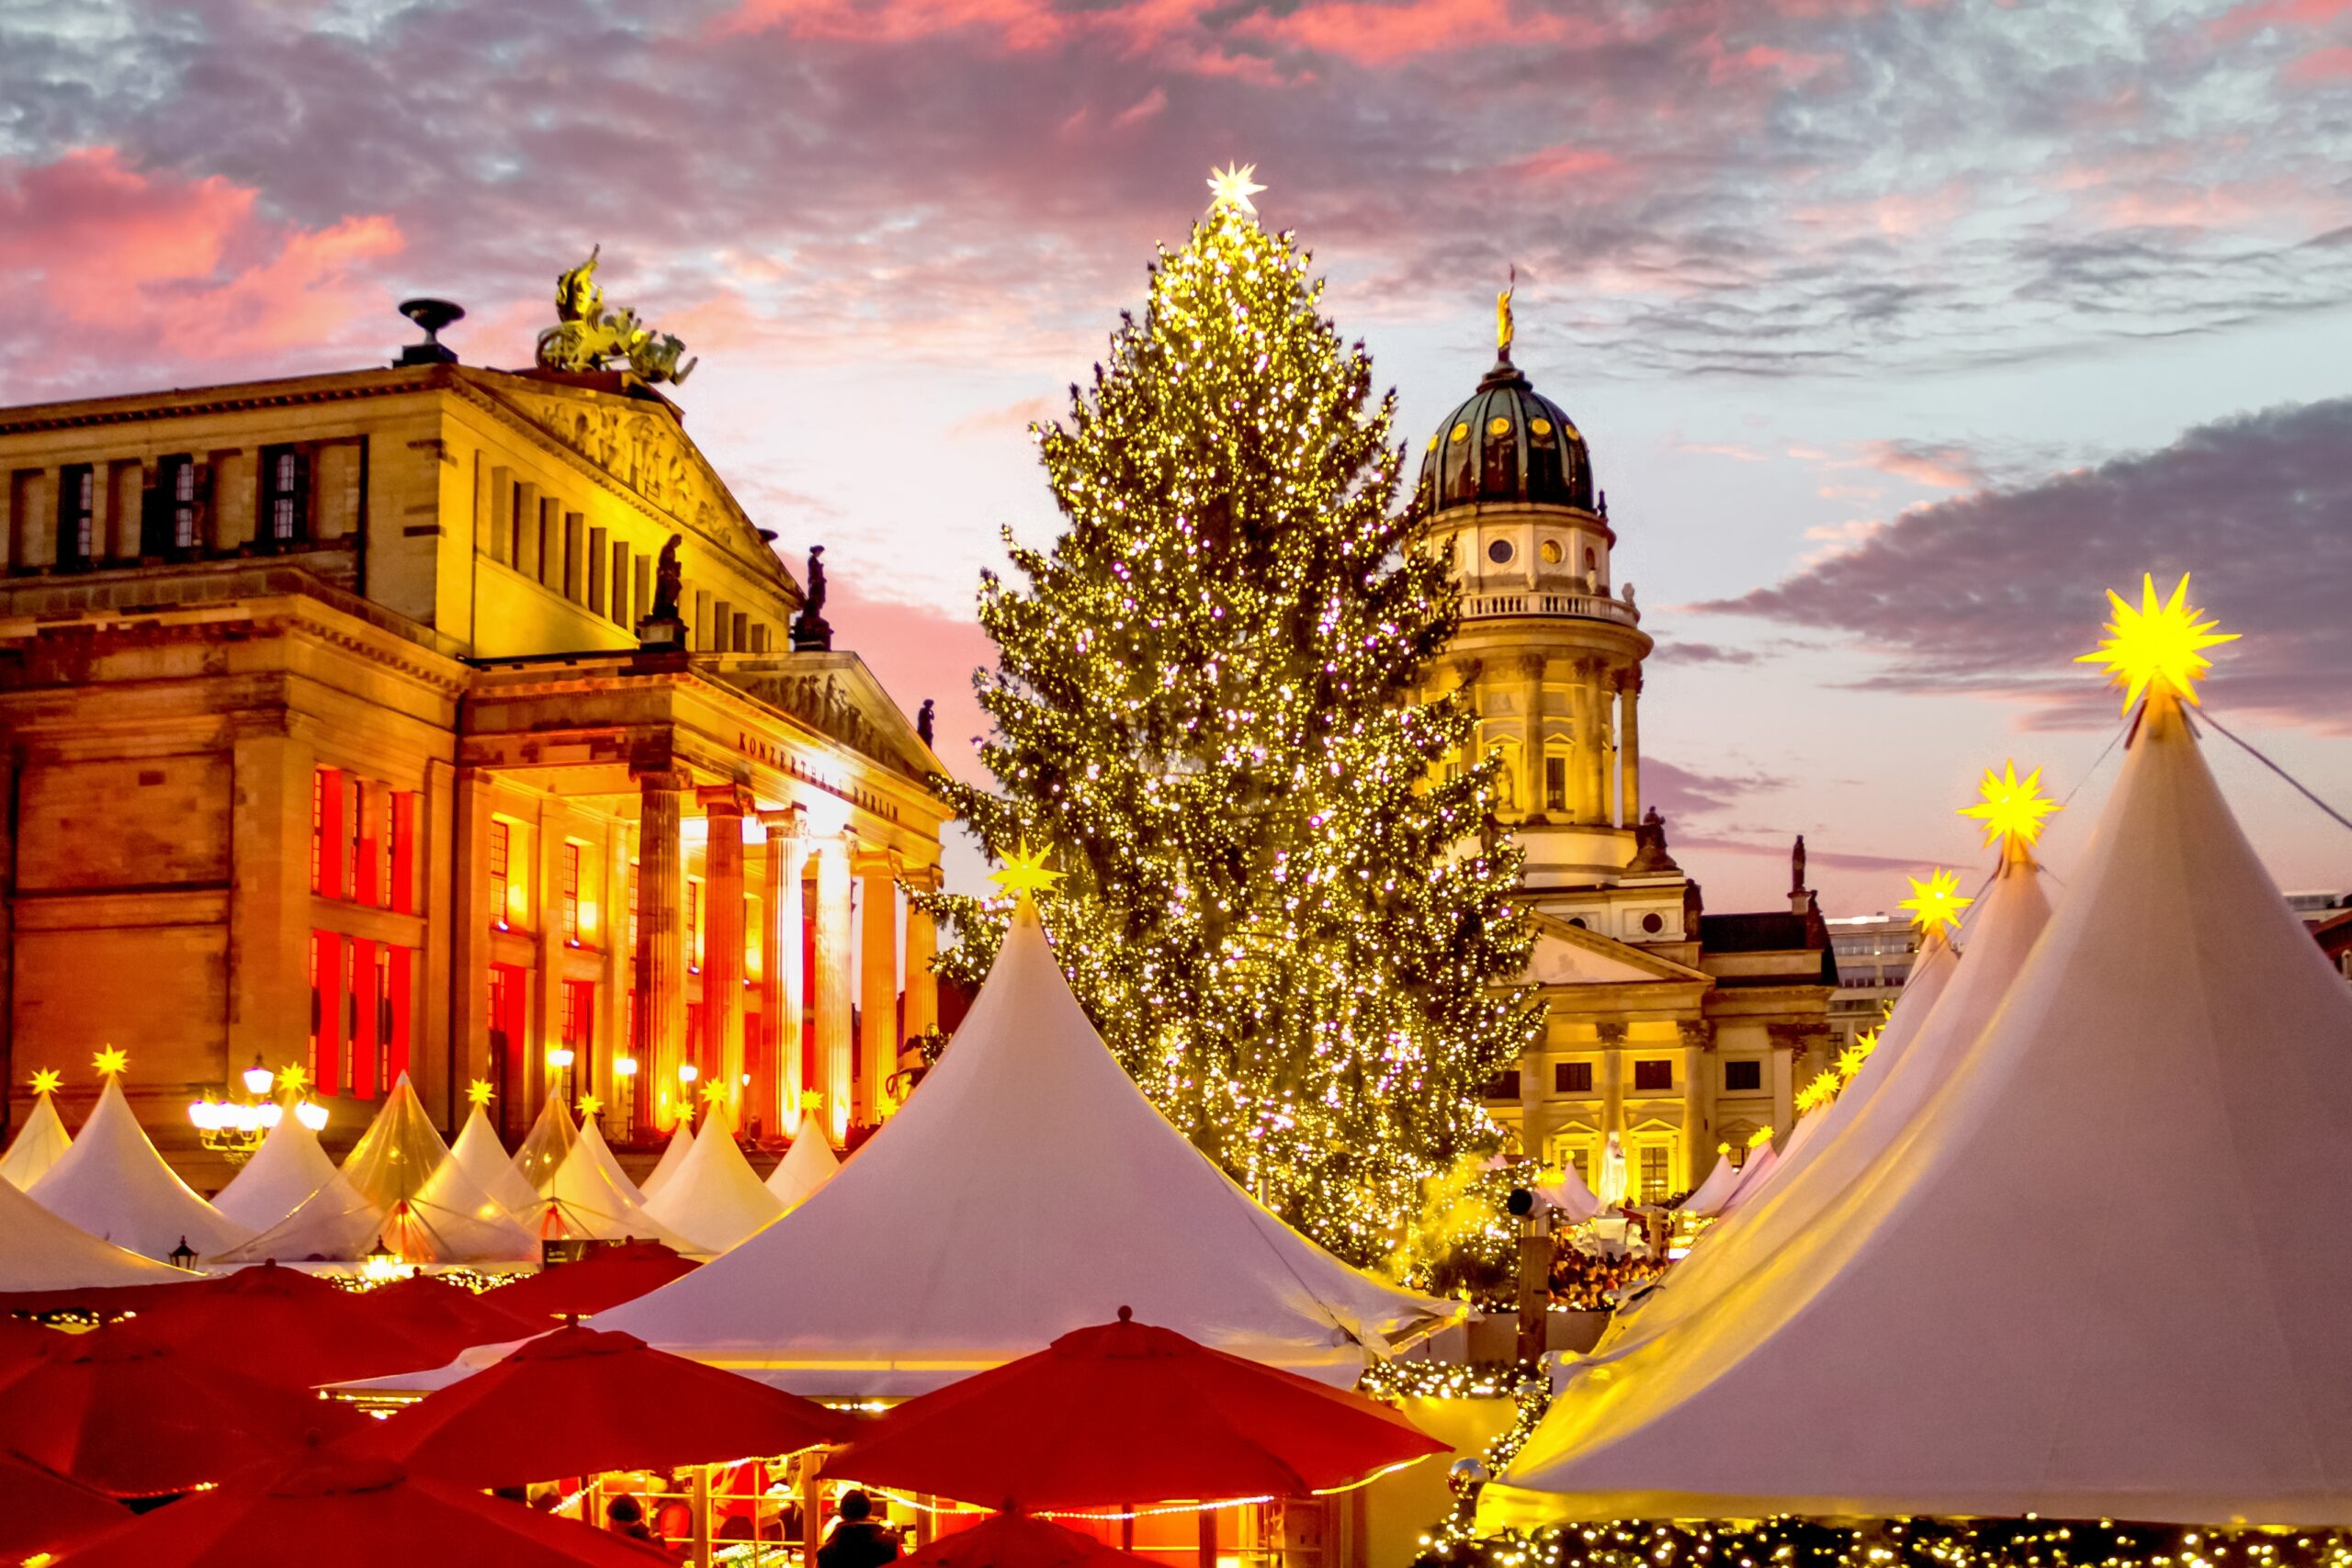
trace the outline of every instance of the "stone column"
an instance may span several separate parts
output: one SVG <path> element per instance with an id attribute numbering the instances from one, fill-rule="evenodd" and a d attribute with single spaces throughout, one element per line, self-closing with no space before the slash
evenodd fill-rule
<path id="1" fill-rule="evenodd" d="M 910 897 L 905 916 L 904 1033 L 910 1039 L 928 1032 L 938 1025 L 937 977 L 932 967 L 938 947 L 934 917 Z M 910 893 L 936 893 L 943 881 L 940 866 L 915 867 L 903 874 Z"/>
<path id="2" fill-rule="evenodd" d="M 692 1114 L 693 1100 L 677 1074 L 685 1058 L 687 1023 L 685 934 L 684 921 L 684 862 L 681 833 L 684 807 L 693 782 L 684 769 L 639 772 L 640 801 L 637 966 L 639 1084 L 654 1128 L 665 1130 Z"/>
<path id="3" fill-rule="evenodd" d="M 861 1067 L 856 1101 L 858 1119 L 868 1125 L 880 1122 L 888 1101 L 888 1079 L 896 1072 L 901 1040 L 898 1014 L 898 974 L 896 880 L 899 861 L 896 853 L 878 850 L 856 855 L 853 868 L 863 886 L 863 917 L 861 922 Z"/>
<path id="4" fill-rule="evenodd" d="M 1639 757 L 1637 704 L 1643 682 L 1638 669 L 1620 672 L 1617 682 L 1620 714 L 1620 800 L 1623 825 L 1630 828 L 1640 822 L 1642 808 L 1639 784 Z"/>
<path id="5" fill-rule="evenodd" d="M 453 1133 L 463 1113 L 455 1091 L 491 1075 L 488 987 L 492 921 L 488 874 L 488 840 L 492 818 L 489 775 L 478 769 L 459 768 L 452 781 L 453 837 L 447 857 L 454 861 L 452 896 L 437 918 L 449 927 L 448 982 L 450 1104 L 445 1109 Z M 432 886 L 440 886 L 437 866 Z"/>
<path id="6" fill-rule="evenodd" d="M 1676 1022 L 1682 1044 L 1685 1164 L 1681 1178 L 1685 1191 L 1696 1188 L 1713 1163 L 1715 1139 L 1711 1118 L 1707 1113 L 1714 1081 L 1710 1054 L 1711 1030 L 1702 1020 L 1682 1020 Z"/>
<path id="7" fill-rule="evenodd" d="M 315 754 L 309 739 L 291 733 L 283 717 L 272 715 L 251 730 L 237 728 L 232 735 L 231 877 L 227 961 L 230 998 L 226 1056 L 205 1066 L 207 1086 L 225 1082 L 231 1064 L 242 1066 L 258 1051 L 273 1064 L 300 1057 L 310 1032 L 311 889 L 309 885 L 311 807 Z M 116 976 L 114 984 L 137 984 L 134 976 Z"/>
<path id="8" fill-rule="evenodd" d="M 1569 820 L 1581 823 L 1593 820 L 1588 759 L 1595 753 L 1598 744 L 1596 717 L 1589 676 L 1589 661 L 1579 658 L 1572 662 L 1570 671 L 1570 693 L 1574 741 L 1570 755 L 1566 795 Z"/>
<path id="9" fill-rule="evenodd" d="M 1525 761 L 1524 790 L 1521 796 L 1522 815 L 1530 818 L 1539 818 L 1547 808 L 1544 792 L 1544 681 L 1546 660 L 1542 653 L 1523 654 L 1518 662 L 1522 682 L 1522 754 Z"/>
<path id="10" fill-rule="evenodd" d="M 707 937 L 702 977 L 707 1055 L 703 1070 L 723 1087 L 724 1099 L 739 1129 L 748 1127 L 742 1079 L 744 1069 L 743 971 L 745 947 L 743 818 L 754 806 L 750 791 L 738 784 L 703 788 L 697 795 L 707 822 L 705 876 Z"/>
<path id="11" fill-rule="evenodd" d="M 1521 1126 L 1520 1145 L 1523 1156 L 1543 1162 L 1550 1130 L 1547 1098 L 1549 1087 L 1544 1078 L 1550 1066 L 1541 1042 L 1522 1054 L 1516 1064 L 1520 1074 Z"/>
<path id="12" fill-rule="evenodd" d="M 763 863 L 762 1014 L 766 1045 L 754 1070 L 752 1104 L 769 1129 L 787 1136 L 797 1135 L 802 1120 L 801 941 L 801 874 L 805 856 L 799 811 L 793 808 L 760 813 L 766 834 Z"/>
<path id="13" fill-rule="evenodd" d="M 1594 1026 L 1604 1061 L 1604 1095 L 1600 1133 L 1603 1142 L 1611 1132 L 1619 1134 L 1622 1148 L 1626 1123 L 1624 1103 L 1627 1025 L 1614 1021 L 1602 1021 Z M 1625 1150 L 1629 1160 L 1632 1151 Z"/>
<path id="14" fill-rule="evenodd" d="M 851 976 L 851 871 L 852 836 L 845 833 L 815 840 L 817 914 L 813 976 L 816 1052 L 820 1078 L 817 1088 L 825 1096 L 826 1131 L 837 1148 L 845 1140 L 853 1115 L 854 1084 Z"/>
<path id="15" fill-rule="evenodd" d="M 1578 753 L 1584 774 L 1582 792 L 1585 799 L 1586 821 L 1605 824 L 1610 820 L 1608 789 L 1605 778 L 1609 718 L 1601 665 L 1598 660 L 1580 660 L 1578 672 L 1584 690 L 1583 706 L 1589 716 L 1589 742 Z"/>

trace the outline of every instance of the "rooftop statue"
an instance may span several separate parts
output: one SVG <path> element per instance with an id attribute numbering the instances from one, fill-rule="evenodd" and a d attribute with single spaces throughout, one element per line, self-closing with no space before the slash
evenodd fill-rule
<path id="1" fill-rule="evenodd" d="M 556 293 L 559 324 L 542 331 L 537 341 L 537 362 L 543 368 L 576 372 L 602 370 L 617 359 L 648 383 L 683 383 L 699 359 L 681 359 L 685 345 L 675 335 L 659 333 L 640 323 L 633 309 L 606 311 L 594 275 L 601 249 L 599 243 L 585 261 L 558 276 Z"/>

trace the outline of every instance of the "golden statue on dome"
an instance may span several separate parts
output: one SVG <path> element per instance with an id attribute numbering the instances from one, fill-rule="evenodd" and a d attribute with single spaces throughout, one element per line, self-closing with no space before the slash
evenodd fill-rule
<path id="1" fill-rule="evenodd" d="M 1497 330 L 1498 352 L 1507 357 L 1512 346 L 1515 334 L 1515 325 L 1512 309 L 1512 299 L 1515 289 L 1515 263 L 1510 269 L 1508 287 L 1498 293 L 1497 300 Z"/>
<path id="2" fill-rule="evenodd" d="M 648 383 L 683 383 L 699 359 L 680 360 L 685 345 L 673 334 L 659 333 L 640 323 L 633 309 L 606 311 L 594 275 L 601 250 L 599 243 L 585 261 L 558 276 L 556 293 L 559 324 L 542 331 L 537 341 L 537 362 L 544 368 L 572 373 L 607 369 L 613 360 L 625 360 L 628 368 Z"/>

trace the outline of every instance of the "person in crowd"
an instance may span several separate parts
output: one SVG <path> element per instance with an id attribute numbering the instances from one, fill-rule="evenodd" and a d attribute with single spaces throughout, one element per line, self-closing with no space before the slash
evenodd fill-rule
<path id="1" fill-rule="evenodd" d="M 654 1537 L 645 1519 L 644 1508 L 635 1496 L 622 1495 L 613 1500 L 606 1508 L 607 1524 L 612 1532 L 632 1540 L 652 1541 Z"/>
<path id="2" fill-rule="evenodd" d="M 853 1489 L 843 1494 L 838 1503 L 838 1518 L 817 1554 L 818 1568 L 881 1568 L 899 1557 L 902 1542 L 898 1529 L 873 1517 L 872 1499 L 862 1490 Z"/>

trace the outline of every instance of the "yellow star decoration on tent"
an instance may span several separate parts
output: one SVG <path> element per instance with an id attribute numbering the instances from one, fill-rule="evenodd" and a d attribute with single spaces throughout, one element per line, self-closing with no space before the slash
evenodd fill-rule
<path id="1" fill-rule="evenodd" d="M 600 1112 L 603 1107 L 603 1102 L 599 1097 L 592 1093 L 580 1095 L 577 1104 L 582 1117 L 592 1118 Z"/>
<path id="2" fill-rule="evenodd" d="M 1024 844 L 1019 852 L 1006 855 L 1004 865 L 989 876 L 1005 893 L 1019 899 L 1049 890 L 1064 874 L 1046 869 L 1044 863 L 1050 851 L 1041 850 L 1032 853 Z"/>
<path id="3" fill-rule="evenodd" d="M 1872 1038 L 1869 1044 L 1860 1039 L 1840 1053 L 1837 1060 L 1835 1070 L 1841 1082 L 1850 1082 L 1858 1074 L 1869 1058 L 1875 1043 Z"/>
<path id="4" fill-rule="evenodd" d="M 493 1088 L 488 1080 L 475 1079 L 469 1082 L 467 1091 L 467 1099 L 471 1105 L 486 1107 L 493 1097 Z"/>
<path id="5" fill-rule="evenodd" d="M 2044 824 L 2043 818 L 2064 808 L 2060 804 L 2041 795 L 2039 768 L 2019 781 L 2013 759 L 1999 774 L 1988 768 L 1980 785 L 1980 804 L 1961 808 L 1959 814 L 1980 820 L 1985 828 L 1987 845 L 2007 839 L 2025 847 L 2035 842 Z"/>
<path id="6" fill-rule="evenodd" d="M 2193 705 L 2199 703 L 2194 684 L 2212 664 L 2200 650 L 2236 639 L 2240 634 L 2217 634 L 2217 622 L 2186 602 L 2189 578 L 2185 572 L 2168 599 L 2160 604 L 2151 575 L 2143 574 L 2143 604 L 2136 610 L 2119 594 L 2108 592 L 2114 615 L 2105 628 L 2110 635 L 2093 651 L 2077 657 L 2075 662 L 2104 663 L 2112 683 L 2127 689 L 2122 709 L 2127 715 L 2150 685 L 2160 681 Z"/>
<path id="7" fill-rule="evenodd" d="M 1826 1105 L 1836 1099 L 1839 1086 L 1838 1075 L 1831 1071 L 1824 1071 L 1796 1094 L 1794 1102 L 1799 1111 L 1810 1111 Z"/>
<path id="8" fill-rule="evenodd" d="M 93 1058 L 94 1068 L 101 1077 L 110 1077 L 121 1074 L 127 1069 L 127 1054 L 121 1049 L 109 1045 L 100 1050 Z"/>
<path id="9" fill-rule="evenodd" d="M 724 1085 L 714 1078 L 704 1083 L 701 1089 L 701 1097 L 707 1103 L 717 1104 L 726 1099 L 726 1089 Z"/>
<path id="10" fill-rule="evenodd" d="M 276 1077 L 277 1089 L 280 1094 L 300 1095 L 310 1086 L 310 1076 L 305 1068 L 298 1065 L 290 1065 L 277 1071 Z"/>
<path id="11" fill-rule="evenodd" d="M 1268 187 L 1254 181 L 1255 164 L 1237 166 L 1229 163 L 1225 170 L 1213 169 L 1206 182 L 1213 194 L 1212 210 L 1229 205 L 1254 216 L 1256 209 L 1250 197 Z"/>
<path id="12" fill-rule="evenodd" d="M 1899 908 L 1912 911 L 1914 922 L 1924 933 L 1932 934 L 1939 930 L 1958 927 L 1960 912 L 1974 901 L 1972 897 L 1957 895 L 1957 874 L 1942 868 L 1933 868 L 1927 881 L 1907 877 L 1915 897 L 1899 902 Z"/>
<path id="13" fill-rule="evenodd" d="M 1751 1134 L 1747 1141 L 1747 1146 L 1751 1151 L 1770 1143 L 1774 1135 L 1770 1127 L 1758 1128 Z"/>
<path id="14" fill-rule="evenodd" d="M 36 1095 L 51 1093 L 58 1089 L 62 1083 L 62 1073 L 55 1069 L 44 1068 L 35 1070 L 31 1077 L 31 1089 Z"/>

